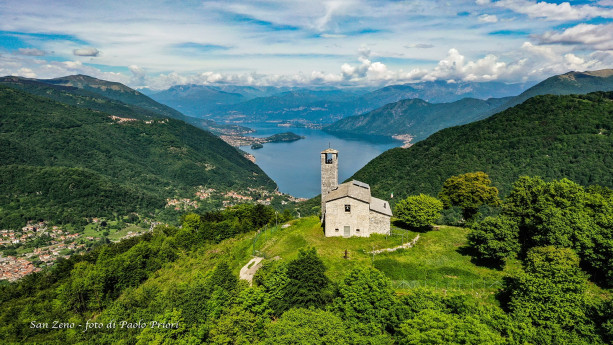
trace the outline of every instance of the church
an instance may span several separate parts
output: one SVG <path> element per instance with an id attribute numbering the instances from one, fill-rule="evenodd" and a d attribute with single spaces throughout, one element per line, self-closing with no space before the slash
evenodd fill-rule
<path id="1" fill-rule="evenodd" d="M 370 185 L 355 180 L 338 185 L 338 151 L 330 148 L 321 152 L 321 202 L 322 220 L 326 237 L 338 236 L 349 237 L 355 236 L 368 237 L 373 233 L 384 234 L 390 234 L 390 221 L 392 213 L 388 202 L 371 196 Z"/>

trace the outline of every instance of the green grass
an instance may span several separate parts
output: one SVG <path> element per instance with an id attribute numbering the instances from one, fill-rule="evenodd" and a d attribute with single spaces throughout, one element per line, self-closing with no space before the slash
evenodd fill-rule
<path id="1" fill-rule="evenodd" d="M 132 232 L 145 232 L 147 229 L 134 225 L 131 225 L 123 229 L 116 231 L 110 233 L 108 237 L 110 241 L 116 241 L 125 236 L 131 231 Z"/>
<path id="2" fill-rule="evenodd" d="M 399 234 L 404 233 L 404 243 L 410 241 L 419 234 L 420 238 L 413 248 L 401 249 L 394 252 L 373 255 L 368 252 L 376 249 L 396 247 L 402 243 L 402 236 L 390 236 L 374 235 L 369 238 L 346 238 L 338 237 L 326 238 L 317 216 L 295 220 L 289 228 L 268 230 L 257 235 L 255 246 L 256 251 L 268 259 L 278 256 L 287 261 L 297 257 L 298 250 L 314 246 L 327 267 L 327 274 L 333 281 L 340 282 L 351 268 L 365 266 L 373 266 L 381 271 L 392 280 L 393 285 L 399 292 L 416 287 L 430 287 L 444 291 L 457 290 L 471 293 L 493 301 L 493 295 L 500 287 L 504 276 L 517 267 L 517 263 L 510 263 L 504 271 L 477 266 L 471 262 L 471 257 L 461 253 L 461 248 L 466 245 L 466 236 L 470 230 L 456 227 L 442 226 L 437 230 L 419 233 L 392 227 L 392 233 Z M 349 251 L 349 259 L 344 259 L 345 250 Z"/>

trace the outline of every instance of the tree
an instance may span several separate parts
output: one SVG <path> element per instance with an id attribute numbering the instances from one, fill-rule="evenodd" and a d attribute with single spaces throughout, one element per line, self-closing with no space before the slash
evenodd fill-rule
<path id="1" fill-rule="evenodd" d="M 289 280 L 284 293 L 284 300 L 285 304 L 283 308 L 286 310 L 292 307 L 321 307 L 327 302 L 326 289 L 330 281 L 325 274 L 326 269 L 322 261 L 317 255 L 315 248 L 311 248 L 304 250 L 300 250 L 298 258 L 288 263 L 287 276 Z"/>
<path id="2" fill-rule="evenodd" d="M 579 258 L 572 249 L 549 246 L 547 247 L 537 247 L 530 250 L 524 263 L 524 271 L 516 274 L 507 281 L 505 292 L 509 297 L 508 304 L 509 309 L 516 317 L 528 319 L 535 325 L 552 327 L 559 326 L 566 329 L 577 329 L 587 322 L 587 318 L 585 314 L 585 293 L 587 286 L 586 278 L 579 266 Z"/>
<path id="3" fill-rule="evenodd" d="M 445 207 L 457 206 L 463 209 L 464 220 L 470 220 L 476 214 L 480 206 L 485 204 L 493 206 L 499 205 L 500 201 L 498 197 L 498 188 L 491 186 L 491 181 L 486 173 L 482 172 L 474 172 L 450 177 L 444 183 L 441 191 L 439 197 Z"/>
<path id="4" fill-rule="evenodd" d="M 428 226 L 432 224 L 440 217 L 440 213 L 443 209 L 443 203 L 439 200 L 433 197 L 422 194 L 415 196 L 411 196 L 401 201 L 396 205 L 395 212 L 396 217 L 409 226 L 415 228 L 419 228 Z"/>
<path id="5" fill-rule="evenodd" d="M 521 247 L 519 241 L 519 228 L 516 222 L 509 217 L 501 216 L 499 217 L 488 217 L 474 226 L 472 231 L 468 236 L 469 245 L 476 251 L 476 258 L 483 260 L 490 261 L 495 265 L 502 266 L 505 259 L 518 253 Z"/>
<path id="6" fill-rule="evenodd" d="M 420 312 L 413 318 L 406 321 L 401 325 L 398 340 L 398 344 L 496 344 L 504 343 L 501 335 L 481 322 L 473 316 L 460 316 L 453 314 L 448 314 L 441 311 L 425 309 Z"/>
<path id="7" fill-rule="evenodd" d="M 356 321 L 360 323 L 371 323 L 383 329 L 392 323 L 392 317 L 393 308 L 396 302 L 395 297 L 395 293 L 391 286 L 390 280 L 381 271 L 368 267 L 353 269 L 345 278 L 338 288 L 338 297 L 334 300 L 333 309 L 339 313 L 346 321 Z"/>
<path id="8" fill-rule="evenodd" d="M 315 345 L 322 344 L 356 344 L 356 334 L 349 330 L 344 321 L 332 312 L 313 309 L 307 309 L 297 308 L 285 312 L 279 320 L 266 326 L 266 336 L 264 344 L 282 345 L 287 344 L 310 344 Z"/>

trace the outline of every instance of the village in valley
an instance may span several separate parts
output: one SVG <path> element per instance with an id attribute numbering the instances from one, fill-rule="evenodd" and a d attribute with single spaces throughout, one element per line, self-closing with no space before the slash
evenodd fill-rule
<path id="1" fill-rule="evenodd" d="M 72 255 L 85 253 L 98 243 L 116 242 L 133 237 L 142 235 L 150 231 L 161 222 L 149 219 L 144 219 L 137 224 L 123 222 L 121 227 L 118 222 L 95 217 L 88 220 L 88 224 L 83 231 L 69 230 L 72 226 L 50 225 L 45 220 L 31 221 L 19 230 L 5 229 L 0 230 L 0 281 L 5 280 L 12 282 L 43 269 L 54 265 L 58 259 L 69 259 Z M 277 204 L 282 205 L 288 205 L 307 200 L 303 198 L 298 198 L 276 191 L 254 188 L 249 188 L 243 191 L 237 190 L 229 190 L 225 191 L 199 186 L 192 198 L 167 198 L 165 208 L 177 212 L 193 211 L 201 207 L 203 203 L 211 203 L 218 204 L 219 208 L 227 208 L 243 203 L 255 203 L 265 205 Z"/>

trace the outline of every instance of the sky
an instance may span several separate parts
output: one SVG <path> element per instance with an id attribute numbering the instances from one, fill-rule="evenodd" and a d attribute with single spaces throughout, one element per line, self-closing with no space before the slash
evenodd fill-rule
<path id="1" fill-rule="evenodd" d="M 119 1 L 1 0 L 0 5 L 0 75 L 15 75 L 33 78 L 51 78 L 75 74 L 84 74 L 125 84 L 137 88 L 166 89 L 174 85 L 199 84 L 269 85 L 278 86 L 376 86 L 438 80 L 451 82 L 468 81 L 499 81 L 509 83 L 540 81 L 550 76 L 567 72 L 613 68 L 613 0 L 583 1 L 477 0 L 456 1 L 368 0 L 300 0 L 150 1 L 128 0 Z"/>

